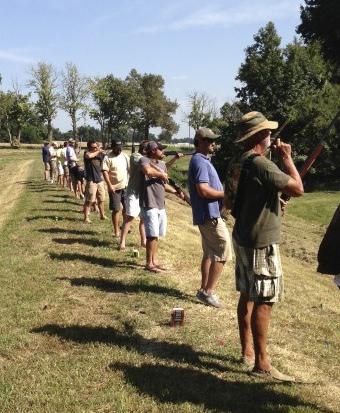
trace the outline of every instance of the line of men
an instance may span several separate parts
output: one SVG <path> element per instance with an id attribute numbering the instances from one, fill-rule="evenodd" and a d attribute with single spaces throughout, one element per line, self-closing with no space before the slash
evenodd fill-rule
<path id="1" fill-rule="evenodd" d="M 189 164 L 188 181 L 193 220 L 193 224 L 198 226 L 202 241 L 201 284 L 196 296 L 202 303 L 218 308 L 223 306 L 214 292 L 225 263 L 232 260 L 232 247 L 228 229 L 220 214 L 224 206 L 236 218 L 231 238 L 236 259 L 235 271 L 236 287 L 240 294 L 237 310 L 241 348 L 241 362 L 252 370 L 252 374 L 261 377 L 268 377 L 281 381 L 293 382 L 294 378 L 280 372 L 272 366 L 267 351 L 268 332 L 273 304 L 281 300 L 283 296 L 283 275 L 279 251 L 281 216 L 285 204 L 278 195 L 282 192 L 293 197 L 303 195 L 304 188 L 291 156 L 291 146 L 278 140 L 271 142 L 271 131 L 278 128 L 277 122 L 267 120 L 261 112 L 249 112 L 240 119 L 240 135 L 236 142 L 244 147 L 240 159 L 230 163 L 224 190 L 216 170 L 209 159 L 214 152 L 218 136 L 206 127 L 198 128 L 194 139 L 195 151 Z M 88 148 L 84 156 L 86 183 L 85 195 L 84 220 L 89 223 L 89 209 L 98 198 L 98 206 L 104 201 L 103 179 L 107 183 L 115 237 L 120 235 L 120 250 L 125 248 L 126 236 L 133 219 L 140 215 L 141 245 L 146 246 L 146 270 L 156 273 L 167 271 L 158 261 L 158 239 L 166 234 L 165 192 L 170 192 L 184 199 L 184 194 L 168 184 L 167 168 L 177 160 L 175 156 L 167 165 L 163 159 L 165 146 L 153 141 L 141 143 L 137 154 L 133 154 L 130 159 L 123 154 L 119 143 L 113 141 L 110 154 L 105 155 L 96 142 L 88 142 Z M 284 166 L 285 173 L 265 156 L 273 150 Z M 121 233 L 117 217 L 122 204 L 124 220 Z"/>

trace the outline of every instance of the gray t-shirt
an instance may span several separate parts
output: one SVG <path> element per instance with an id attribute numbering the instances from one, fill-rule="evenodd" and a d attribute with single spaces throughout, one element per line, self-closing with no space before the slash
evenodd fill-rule
<path id="1" fill-rule="evenodd" d="M 143 179 L 142 184 L 140 195 L 140 206 L 143 208 L 150 208 L 165 209 L 165 193 L 164 182 L 159 178 L 151 178 L 143 174 L 142 175 Z M 147 157 L 143 156 L 139 161 L 141 169 L 145 166 L 153 163 L 157 169 L 162 171 L 167 172 L 166 164 L 162 161 L 156 161 Z"/>
<path id="2" fill-rule="evenodd" d="M 141 187 L 143 179 L 143 176 L 141 172 L 140 160 L 143 156 L 138 152 L 134 152 L 130 157 L 130 173 L 129 180 L 127 188 L 127 193 L 129 194 L 133 194 L 137 196 L 139 196 L 139 194 Z"/>
<path id="3" fill-rule="evenodd" d="M 274 163 L 263 156 L 257 156 L 251 162 L 251 166 L 243 190 L 244 194 L 236 220 L 233 231 L 233 235 L 239 245 L 246 247 L 257 248 L 261 248 L 276 243 L 280 242 L 281 211 L 279 200 L 279 193 L 287 184 L 290 177 L 279 169 Z M 241 158 L 241 164 L 248 158 L 251 153 L 246 151 Z"/>

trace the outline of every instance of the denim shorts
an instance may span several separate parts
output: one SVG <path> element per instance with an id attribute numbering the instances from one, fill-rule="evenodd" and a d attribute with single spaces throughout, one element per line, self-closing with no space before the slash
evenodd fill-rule
<path id="1" fill-rule="evenodd" d="M 153 237 L 157 238 L 166 236 L 167 218 L 165 209 L 151 208 L 144 208 L 143 211 L 143 215 L 146 237 L 149 238 Z"/>

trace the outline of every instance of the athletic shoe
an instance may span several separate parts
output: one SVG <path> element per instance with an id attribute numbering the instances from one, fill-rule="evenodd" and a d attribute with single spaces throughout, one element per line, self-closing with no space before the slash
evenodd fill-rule
<path id="1" fill-rule="evenodd" d="M 203 297 L 202 299 L 203 293 L 203 289 L 198 289 L 196 294 L 196 298 L 197 298 L 202 301 L 203 301 Z"/>
<path id="2" fill-rule="evenodd" d="M 207 305 L 214 306 L 212 307 L 218 308 L 222 308 L 222 304 L 221 304 L 217 295 L 212 293 L 209 294 L 202 290 L 200 295 L 199 296 L 197 292 L 197 298 L 201 301 Z"/>
<path id="3" fill-rule="evenodd" d="M 250 375 L 261 378 L 274 379 L 278 381 L 285 382 L 294 382 L 297 380 L 293 377 L 279 372 L 276 368 L 272 367 L 271 368 L 271 369 L 267 371 L 268 370 L 253 369 Z"/>

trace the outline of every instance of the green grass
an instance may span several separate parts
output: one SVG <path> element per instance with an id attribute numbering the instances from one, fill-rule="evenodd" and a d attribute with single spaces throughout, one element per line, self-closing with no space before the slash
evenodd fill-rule
<path id="1" fill-rule="evenodd" d="M 296 199 L 292 199 L 288 209 L 288 213 L 313 223 L 323 225 L 328 225 L 336 209 L 340 202 L 340 195 L 339 191 L 325 191 L 319 192 L 305 193 L 303 197 Z"/>
<path id="2" fill-rule="evenodd" d="M 317 383 L 289 386 L 252 379 L 238 362 L 239 348 L 235 312 L 237 297 L 234 286 L 232 265 L 228 265 L 220 281 L 218 289 L 226 308 L 219 311 L 196 303 L 194 294 L 199 282 L 200 239 L 197 230 L 192 227 L 190 209 L 173 199 L 167 201 L 169 216 L 169 234 L 160 244 L 160 257 L 173 269 L 168 273 L 155 276 L 143 271 L 144 251 L 139 259 L 133 257 L 132 249 L 137 243 L 137 225 L 133 227 L 126 253 L 117 252 L 117 243 L 111 238 L 111 223 L 101 221 L 93 214 L 93 225 L 81 224 L 81 203 L 68 192 L 40 180 L 42 165 L 37 161 L 25 183 L 25 189 L 6 225 L 0 228 L 0 332 L 0 411 L 5 413 L 24 412 L 36 413 L 47 412 L 173 412 L 194 413 L 198 412 L 329 413 L 339 411 L 340 394 L 338 384 L 339 361 L 337 352 L 340 342 L 338 327 L 338 292 L 327 278 L 315 275 L 312 265 L 287 256 L 282 257 L 287 276 L 287 300 L 275 310 L 270 337 L 271 356 L 279 368 Z M 170 310 L 175 306 L 185 307 L 186 320 L 183 328 L 169 328 Z M 14 157 L 0 174 L 12 170 L 16 163 L 33 155 L 18 152 L 18 158 Z M 323 194 L 327 213 L 330 217 L 333 207 L 332 194 Z M 301 226 L 291 229 L 298 234 L 308 226 L 313 215 L 307 213 Z M 299 200 L 293 201 L 289 213 L 293 214 Z M 293 223 L 287 213 L 288 224 Z"/>

